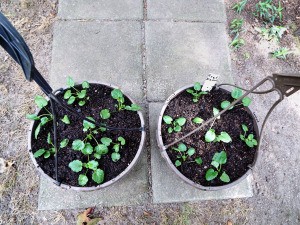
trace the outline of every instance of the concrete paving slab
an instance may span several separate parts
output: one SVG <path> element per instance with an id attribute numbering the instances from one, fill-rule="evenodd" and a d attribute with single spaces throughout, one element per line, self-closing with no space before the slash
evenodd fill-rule
<path id="1" fill-rule="evenodd" d="M 147 99 L 150 101 L 163 101 L 177 89 L 185 85 L 193 83 L 197 81 L 203 81 L 209 73 L 215 73 L 221 75 L 220 81 L 232 82 L 230 70 L 230 62 L 228 45 L 225 27 L 225 25 L 220 23 L 198 23 L 176 22 L 156 22 L 150 21 L 146 23 L 146 58 L 147 64 L 146 68 L 147 80 Z"/>
<path id="2" fill-rule="evenodd" d="M 202 0 L 147 0 L 147 10 L 148 19 L 167 19 L 182 20 L 203 21 L 218 22 L 222 22 L 226 21 L 226 17 L 225 10 L 224 0 L 216 0 L 212 1 Z"/>
<path id="3" fill-rule="evenodd" d="M 52 60 L 50 80 L 54 87 L 58 88 L 65 85 L 67 76 L 73 77 L 75 81 L 79 81 L 86 80 L 110 83 L 118 86 L 123 89 L 125 93 L 129 93 L 132 98 L 137 101 L 141 100 L 143 96 L 142 86 L 143 82 L 142 77 L 143 72 L 141 52 L 142 41 L 141 26 L 140 22 L 101 22 L 91 21 L 87 22 L 71 21 L 60 21 L 55 24 L 53 45 L 52 54 Z"/>
<path id="4" fill-rule="evenodd" d="M 205 191 L 199 190 L 186 183 L 182 180 L 168 167 L 166 162 L 161 156 L 156 141 L 156 126 L 159 114 L 162 107 L 163 103 L 150 103 L 149 107 L 150 111 L 149 113 L 150 117 L 149 119 L 150 123 L 151 151 L 151 160 L 152 180 L 153 202 L 156 203 L 166 203 L 183 202 L 194 201 L 207 200 L 218 199 L 239 198 L 252 197 L 253 193 L 251 182 L 253 178 L 251 174 L 244 180 L 242 182 L 231 188 L 220 191 Z"/>
<path id="5" fill-rule="evenodd" d="M 39 210 L 55 210 L 66 209 L 85 208 L 99 205 L 104 206 L 122 206 L 146 204 L 150 202 L 149 195 L 149 190 L 147 164 L 146 150 L 145 148 L 141 159 L 130 173 L 125 177 L 114 184 L 101 190 L 89 192 L 78 192 L 70 190 L 64 190 L 56 186 L 43 177 L 41 177 L 40 190 L 39 194 L 38 207 Z"/>
<path id="6" fill-rule="evenodd" d="M 59 4 L 58 13 L 58 17 L 64 19 L 106 19 L 111 20 L 116 19 L 120 20 L 121 19 L 143 19 L 143 0 L 96 0 L 98 1 L 92 0 L 60 0 Z"/>

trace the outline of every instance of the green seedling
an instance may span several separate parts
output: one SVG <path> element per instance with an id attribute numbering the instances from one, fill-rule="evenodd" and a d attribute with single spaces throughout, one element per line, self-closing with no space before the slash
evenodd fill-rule
<path id="1" fill-rule="evenodd" d="M 201 96 L 207 94 L 208 92 L 201 91 L 202 86 L 201 85 L 199 82 L 196 82 L 193 87 L 193 89 L 187 89 L 187 92 L 191 94 L 193 97 L 193 102 L 196 102 L 194 103 L 198 102 Z"/>
<path id="2" fill-rule="evenodd" d="M 39 116 L 35 114 L 28 114 L 27 113 L 26 118 L 32 120 L 40 121 L 38 125 L 35 129 L 34 136 L 36 140 L 38 136 L 42 126 L 43 126 L 50 121 L 54 120 L 53 119 L 53 117 L 52 113 L 47 110 L 46 106 L 48 105 L 48 101 L 43 97 L 38 95 L 38 96 L 35 97 L 35 102 L 37 106 L 41 109 L 44 109 L 47 113 L 40 115 Z"/>
<path id="3" fill-rule="evenodd" d="M 180 132 L 182 130 L 182 126 L 186 123 L 186 119 L 184 117 L 180 117 L 174 120 L 173 118 L 167 115 L 166 115 L 162 117 L 164 118 L 163 119 L 166 124 L 170 125 L 172 126 L 168 127 L 168 133 L 176 132 Z"/>
<path id="4" fill-rule="evenodd" d="M 82 90 L 79 90 L 75 88 L 75 84 L 74 80 L 70 77 L 68 77 L 67 80 L 67 85 L 69 89 L 64 93 L 64 99 L 67 100 L 67 104 L 72 105 L 77 99 L 79 107 L 80 106 L 84 106 L 89 98 L 87 95 L 87 90 L 89 87 L 90 86 L 88 82 L 86 81 L 85 81 L 81 84 L 82 88 Z"/>
<path id="5" fill-rule="evenodd" d="M 52 134 L 48 133 L 47 138 L 47 142 L 50 146 L 50 148 L 48 149 L 42 148 L 44 149 L 40 149 L 34 153 L 34 157 L 37 158 L 41 156 L 44 156 L 44 158 L 49 158 L 50 156 L 55 154 L 55 147 L 51 139 L 51 135 Z M 68 139 L 64 139 L 60 142 L 60 146 L 58 150 L 58 151 L 62 148 L 66 147 L 68 144 L 69 140 Z"/>
<path id="6" fill-rule="evenodd" d="M 175 166 L 178 167 L 182 165 L 182 162 L 185 162 L 188 158 L 193 156 L 196 152 L 197 151 L 193 148 L 187 148 L 187 146 L 185 144 L 181 143 L 179 143 L 177 147 L 174 147 L 171 149 L 179 153 L 179 155 L 177 155 L 177 160 L 175 162 Z M 201 157 L 196 157 L 194 161 L 189 161 L 189 163 L 194 162 L 200 165 L 202 164 L 202 160 Z"/>
<path id="7" fill-rule="evenodd" d="M 238 49 L 244 45 L 245 45 L 245 43 L 244 39 L 240 38 L 238 38 L 238 34 L 230 44 L 229 47 L 234 48 L 232 49 L 236 50 Z"/>
<path id="8" fill-rule="evenodd" d="M 239 99 L 243 94 L 242 90 L 238 88 L 234 88 L 236 89 L 233 89 L 231 93 L 231 97 L 234 99 Z M 248 107 L 251 103 L 252 102 L 251 98 L 250 98 L 246 96 L 242 99 L 242 103 L 241 104 L 246 107 Z M 228 106 L 232 103 L 227 100 L 221 102 L 221 108 L 224 109 L 228 107 Z M 233 108 L 233 106 L 229 108 L 229 110 Z M 239 105 L 234 105 L 237 106 Z"/>
<path id="9" fill-rule="evenodd" d="M 80 174 L 78 178 L 78 182 L 80 186 L 85 186 L 89 180 L 86 174 L 87 174 L 88 170 L 92 170 L 93 171 L 92 176 L 92 180 L 99 184 L 103 183 L 104 179 L 104 172 L 103 170 L 98 168 L 99 164 L 97 161 L 93 160 L 88 161 L 87 163 L 83 163 L 82 161 L 78 160 L 73 160 L 73 161 L 69 163 L 69 168 L 73 171 L 77 173 L 82 171 L 83 168 L 87 169 L 86 170 L 85 174 Z"/>
<path id="10" fill-rule="evenodd" d="M 61 119 L 62 122 L 68 125 L 70 124 L 70 120 L 68 116 L 66 115 L 62 118 L 64 119 Z"/>
<path id="11" fill-rule="evenodd" d="M 221 173 L 220 180 L 226 183 L 230 182 L 230 178 L 229 177 L 224 170 L 222 173 L 222 165 L 226 164 L 227 160 L 227 155 L 225 151 L 221 151 L 214 154 L 211 164 L 216 169 L 212 168 L 208 169 L 205 176 L 206 180 L 209 181 L 213 180 Z"/>
<path id="12" fill-rule="evenodd" d="M 292 51 L 290 51 L 290 49 L 283 47 L 284 48 L 280 48 L 276 50 L 273 52 L 271 52 L 273 58 L 281 59 L 285 60 L 288 54 L 292 53 Z"/>
<path id="13" fill-rule="evenodd" d="M 125 105 L 125 99 L 123 94 L 120 89 L 114 89 L 111 93 L 111 95 L 113 99 L 117 100 L 118 104 L 116 106 L 118 110 L 118 111 L 125 110 L 133 111 L 137 111 L 141 110 L 141 107 L 139 105 L 135 104 L 131 104 L 131 106 Z"/>
<path id="14" fill-rule="evenodd" d="M 255 30 L 259 32 L 263 38 L 269 41 L 275 41 L 279 42 L 283 35 L 287 30 L 287 28 L 281 26 L 277 26 L 273 25 L 272 27 L 268 28 L 257 28 L 256 26 Z"/>
<path id="15" fill-rule="evenodd" d="M 110 109 L 102 109 L 100 112 L 100 117 L 105 120 L 110 118 L 111 114 L 109 110 Z"/>
<path id="16" fill-rule="evenodd" d="M 216 134 L 214 129 L 210 129 L 206 132 L 205 137 L 205 141 L 208 142 L 218 142 L 223 141 L 221 142 L 228 143 L 232 141 L 232 140 L 230 136 L 227 132 L 222 132 L 218 135 Z"/>
<path id="17" fill-rule="evenodd" d="M 233 5 L 232 9 L 236 11 L 236 12 L 240 14 L 244 9 L 248 0 L 243 0 Z"/>
<path id="18" fill-rule="evenodd" d="M 230 32 L 234 34 L 238 34 L 241 31 L 244 20 L 243 19 L 239 19 L 235 18 L 237 19 L 232 20 L 230 24 Z"/>
<path id="19" fill-rule="evenodd" d="M 199 117 L 196 117 L 192 119 L 192 122 L 196 124 L 201 124 L 204 120 L 203 119 Z"/>
<path id="20" fill-rule="evenodd" d="M 255 139 L 253 134 L 249 134 L 247 137 L 246 133 L 249 131 L 247 126 L 244 124 L 242 124 L 242 128 L 244 132 L 244 134 L 240 134 L 240 139 L 244 141 L 248 147 L 249 146 L 251 148 L 255 146 L 257 146 L 258 143 L 256 139 Z"/>
<path id="21" fill-rule="evenodd" d="M 283 6 L 282 8 L 281 3 L 279 0 L 278 6 L 275 6 L 273 2 L 273 0 L 267 0 L 263 1 L 259 1 L 255 6 L 255 10 L 254 15 L 261 18 L 267 22 L 269 22 L 273 24 L 276 19 L 279 19 L 281 22 L 282 20 L 282 14 Z"/>

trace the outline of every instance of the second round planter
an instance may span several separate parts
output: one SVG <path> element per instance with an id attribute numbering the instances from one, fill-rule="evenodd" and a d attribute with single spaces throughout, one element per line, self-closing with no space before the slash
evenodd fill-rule
<path id="1" fill-rule="evenodd" d="M 250 104 L 251 100 L 246 97 L 242 103 L 238 104 L 217 118 L 209 125 L 188 137 L 166 149 L 165 146 L 177 140 L 198 127 L 205 121 L 211 118 L 241 95 L 242 91 L 238 89 L 233 90 L 231 93 L 223 89 L 214 89 L 207 93 L 201 91 L 201 85 L 198 83 L 183 87 L 171 95 L 166 101 L 159 115 L 157 133 L 157 141 L 162 155 L 171 169 L 183 180 L 196 188 L 204 190 L 218 190 L 227 188 L 233 186 L 246 178 L 252 167 L 256 164 L 259 135 L 257 124 L 252 113 L 247 106 Z"/>

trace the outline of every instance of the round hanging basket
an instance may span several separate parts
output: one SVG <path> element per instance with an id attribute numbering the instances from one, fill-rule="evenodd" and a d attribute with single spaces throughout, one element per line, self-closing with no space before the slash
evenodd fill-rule
<path id="1" fill-rule="evenodd" d="M 242 124 L 247 125 L 248 130 L 245 135 L 253 134 L 254 138 L 259 140 L 259 130 L 255 119 L 249 108 L 242 105 L 237 106 L 221 115 L 221 118 L 215 120 L 211 128 L 217 136 L 222 132 L 226 132 L 231 137 L 232 141 L 226 143 L 216 139 L 210 142 L 206 142 L 205 136 L 209 128 L 210 124 L 197 132 L 177 143 L 167 148 L 165 146 L 177 140 L 200 126 L 202 121 L 206 121 L 214 116 L 213 108 L 217 108 L 221 111 L 220 103 L 226 100 L 232 102 L 233 100 L 230 94 L 227 90 L 220 88 L 218 90 L 214 89 L 207 94 L 202 95 L 197 103 L 193 101 L 193 95 L 187 92 L 188 89 L 192 89 L 195 85 L 189 85 L 179 89 L 170 96 L 165 102 L 159 115 L 157 127 L 157 142 L 162 156 L 166 161 L 168 165 L 182 180 L 196 188 L 203 190 L 219 190 L 231 187 L 237 184 L 246 178 L 257 161 L 258 153 L 258 144 L 250 148 L 239 136 L 244 134 Z M 226 163 L 218 167 L 214 167 L 212 161 L 217 158 L 216 153 L 220 154 L 222 150 L 226 156 Z M 209 169 L 212 169 L 219 174 L 213 179 L 208 181 L 205 176 Z M 185 118 L 185 122 L 179 130 L 178 123 L 174 122 L 179 118 Z M 230 181 L 223 182 L 220 177 L 224 171 L 228 176 Z M 169 116 L 165 119 L 169 119 L 168 124 L 164 121 L 164 116 Z"/>
<path id="2" fill-rule="evenodd" d="M 74 101 L 70 107 L 74 108 L 82 113 L 85 117 L 91 117 L 98 122 L 105 123 L 110 127 L 127 128 L 129 130 L 113 130 L 103 129 L 99 130 L 93 129 L 84 130 L 83 121 L 79 118 L 69 113 L 63 108 L 56 106 L 58 150 L 58 176 L 59 186 L 64 189 L 70 189 L 78 191 L 91 191 L 101 189 L 108 186 L 125 177 L 136 164 L 139 159 L 145 143 L 145 133 L 144 129 L 145 124 L 143 116 L 140 111 L 118 110 L 117 101 L 111 97 L 111 91 L 118 88 L 110 84 L 96 83 L 91 83 L 86 93 L 88 97 L 84 106 L 79 106 L 80 99 Z M 53 142 L 53 125 L 51 120 L 41 127 L 37 137 L 35 132 L 41 120 L 32 121 L 29 131 L 28 138 L 28 146 L 30 157 L 38 171 L 45 177 L 53 183 L 58 184 L 55 178 L 55 159 L 53 151 L 50 156 L 44 154 L 37 158 L 34 154 L 40 149 L 48 151 L 51 147 Z M 95 161 L 98 169 L 104 170 L 104 179 L 100 184 L 95 182 L 93 176 Z M 75 140 L 80 140 L 85 142 L 85 146 L 92 147 L 94 153 L 83 152 L 88 150 L 78 150 L 74 143 Z M 81 162 L 82 169 L 78 172 L 74 172 L 69 165 L 72 161 Z M 49 105 L 38 110 L 36 115 L 41 117 L 51 111 Z M 78 185 L 80 173 L 88 176 L 88 181 L 85 186 Z M 107 119 L 103 119 L 100 113 L 101 109 L 109 109 L 111 116 Z M 104 147 L 104 143 L 107 147 L 106 154 L 103 153 L 96 155 L 101 148 L 97 148 L 97 153 L 95 145 Z M 123 94 L 125 100 L 124 105 L 130 105 L 135 102 L 128 96 Z M 56 94 L 57 97 L 62 99 L 69 88 L 65 88 Z M 73 87 L 79 92 L 83 89 L 79 84 Z M 112 157 L 114 152 L 118 153 L 120 157 Z M 65 141 L 60 147 L 61 141 L 68 140 L 67 146 Z M 69 123 L 64 118 L 66 114 L 68 117 Z M 90 160 L 94 162 L 87 165 Z"/>

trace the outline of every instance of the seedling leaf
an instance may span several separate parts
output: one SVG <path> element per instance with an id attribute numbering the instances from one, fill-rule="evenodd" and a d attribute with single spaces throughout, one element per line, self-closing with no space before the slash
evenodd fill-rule
<path id="1" fill-rule="evenodd" d="M 226 101 L 221 102 L 221 108 L 224 109 L 228 107 L 231 103 L 230 102 L 226 100 Z M 231 108 L 230 107 L 230 109 L 231 109 Z"/>
<path id="2" fill-rule="evenodd" d="M 173 120 L 172 117 L 171 117 L 167 115 L 166 115 L 162 117 L 164 118 L 163 119 L 166 124 L 171 124 Z"/>
<path id="3" fill-rule="evenodd" d="M 117 162 L 120 158 L 121 157 L 119 153 L 115 152 L 111 154 L 111 157 L 113 162 Z"/>
<path id="4" fill-rule="evenodd" d="M 126 142 L 124 138 L 120 136 L 119 138 L 118 136 L 118 141 L 119 141 L 121 145 L 125 145 Z"/>
<path id="5" fill-rule="evenodd" d="M 92 177 L 93 181 L 94 181 L 99 184 L 103 183 L 104 179 L 104 171 L 100 169 L 97 169 L 93 172 Z"/>
<path id="6" fill-rule="evenodd" d="M 214 141 L 216 137 L 215 130 L 213 129 L 211 129 L 207 131 L 205 135 L 205 140 L 206 142 L 210 142 Z"/>
<path id="7" fill-rule="evenodd" d="M 199 117 L 195 117 L 192 121 L 193 123 L 200 124 L 204 121 L 203 119 Z"/>
<path id="8" fill-rule="evenodd" d="M 187 152 L 188 155 L 190 156 L 194 155 L 196 151 L 195 150 L 194 148 L 189 148 Z"/>
<path id="9" fill-rule="evenodd" d="M 139 105 L 135 104 L 131 104 L 131 106 L 126 106 L 125 109 L 131 111 L 137 111 L 141 110 L 141 107 Z"/>
<path id="10" fill-rule="evenodd" d="M 69 139 L 63 139 L 60 143 L 60 148 L 63 148 L 67 146 L 69 142 Z"/>
<path id="11" fill-rule="evenodd" d="M 178 146 L 177 150 L 181 152 L 185 152 L 187 149 L 186 145 L 182 143 L 179 143 Z"/>
<path id="12" fill-rule="evenodd" d="M 38 123 L 40 124 L 36 127 L 35 132 L 35 139 L 37 139 L 39 133 L 41 128 L 41 123 Z"/>
<path id="13" fill-rule="evenodd" d="M 208 169 L 206 173 L 205 177 L 207 181 L 210 181 L 216 178 L 218 174 L 218 172 L 211 168 L 212 169 Z"/>
<path id="14" fill-rule="evenodd" d="M 230 178 L 229 177 L 226 173 L 227 172 L 223 172 L 221 176 L 220 175 L 220 180 L 226 183 L 230 182 Z"/>
<path id="15" fill-rule="evenodd" d="M 91 144 L 90 143 L 86 143 L 84 146 L 84 148 L 80 151 L 85 155 L 89 155 L 93 153 L 93 148 Z"/>
<path id="16" fill-rule="evenodd" d="M 82 100 L 83 101 L 79 101 L 78 105 L 79 103 L 79 106 L 81 106 L 85 105 L 86 102 Z"/>
<path id="17" fill-rule="evenodd" d="M 80 160 L 75 160 L 69 163 L 69 167 L 70 167 L 72 171 L 76 172 L 80 172 L 82 169 L 83 164 L 82 163 Z"/>
<path id="18" fill-rule="evenodd" d="M 248 97 L 244 97 L 242 101 L 242 102 L 245 107 L 249 106 L 252 100 Z"/>
<path id="19" fill-rule="evenodd" d="M 199 91 L 201 90 L 201 84 L 198 82 L 197 81 L 194 85 L 194 90 Z"/>
<path id="20" fill-rule="evenodd" d="M 180 132 L 181 130 L 181 126 L 175 126 L 174 129 L 175 132 Z"/>
<path id="21" fill-rule="evenodd" d="M 73 104 L 76 98 L 73 96 L 72 96 L 68 99 L 67 104 L 71 105 L 72 104 Z"/>
<path id="22" fill-rule="evenodd" d="M 86 164 L 86 166 L 87 168 L 92 170 L 96 170 L 99 164 L 97 161 L 93 160 L 92 160 L 90 161 Z"/>
<path id="23" fill-rule="evenodd" d="M 72 94 L 71 90 L 67 90 L 64 94 L 64 99 L 69 99 L 72 95 Z"/>
<path id="24" fill-rule="evenodd" d="M 89 84 L 87 81 L 84 81 L 82 84 L 82 88 L 86 89 L 89 88 L 90 85 Z"/>
<path id="25" fill-rule="evenodd" d="M 62 122 L 66 124 L 70 124 L 70 121 L 68 116 L 66 115 L 62 118 L 64 119 L 61 119 Z"/>
<path id="26" fill-rule="evenodd" d="M 242 124 L 242 128 L 244 132 L 247 132 L 248 131 L 248 127 L 244 124 Z"/>
<path id="27" fill-rule="evenodd" d="M 221 151 L 221 152 L 218 153 L 218 152 L 214 154 L 213 159 L 213 161 L 215 161 L 222 165 L 223 163 L 224 165 L 227 161 L 227 155 L 225 151 Z"/>
<path id="28" fill-rule="evenodd" d="M 47 136 L 47 143 L 50 144 L 52 143 L 51 138 L 51 136 L 50 131 Z"/>
<path id="29" fill-rule="evenodd" d="M 114 89 L 111 93 L 112 98 L 118 100 L 116 99 L 120 99 L 123 98 L 123 94 L 120 89 Z"/>
<path id="30" fill-rule="evenodd" d="M 44 158 L 49 158 L 51 154 L 49 151 L 46 151 L 44 154 Z"/>
<path id="31" fill-rule="evenodd" d="M 27 119 L 34 120 L 40 120 L 40 119 L 37 115 L 33 114 L 27 114 L 26 117 Z"/>
<path id="32" fill-rule="evenodd" d="M 37 158 L 44 154 L 45 153 L 45 149 L 40 149 L 34 153 L 34 157 Z"/>
<path id="33" fill-rule="evenodd" d="M 86 95 L 87 90 L 86 92 L 86 90 L 81 90 L 77 95 L 79 99 L 83 99 Z"/>
<path id="34" fill-rule="evenodd" d="M 67 78 L 67 85 L 69 88 L 74 87 L 75 83 L 73 79 L 69 76 Z"/>
<path id="35" fill-rule="evenodd" d="M 232 141 L 232 140 L 228 133 L 226 132 L 221 132 L 219 136 L 218 135 L 218 139 L 226 143 L 228 143 Z"/>
<path id="36" fill-rule="evenodd" d="M 112 139 L 106 137 L 102 137 L 104 138 L 101 138 L 101 141 L 104 145 L 109 146 L 111 144 L 112 140 Z"/>
<path id="37" fill-rule="evenodd" d="M 35 102 L 39 108 L 43 108 L 43 107 L 47 106 L 48 102 L 44 97 L 37 95 L 35 98 Z"/>
<path id="38" fill-rule="evenodd" d="M 85 145 L 84 142 L 78 139 L 77 139 L 73 141 L 72 145 L 72 149 L 75 150 L 79 151 L 84 149 Z"/>
<path id="39" fill-rule="evenodd" d="M 231 93 L 232 98 L 236 99 L 240 98 L 243 94 L 241 89 L 237 88 L 233 89 L 233 91 Z"/>
<path id="40" fill-rule="evenodd" d="M 109 110 L 107 109 L 103 109 L 100 111 L 100 115 L 102 119 L 106 119 L 110 118 L 111 115 Z"/>
<path id="41" fill-rule="evenodd" d="M 88 177 L 86 175 L 82 174 L 80 174 L 78 178 L 79 185 L 82 186 L 86 185 L 88 181 Z"/>
<path id="42" fill-rule="evenodd" d="M 103 144 L 100 144 L 96 146 L 95 149 L 96 153 L 100 154 L 101 155 L 107 154 L 108 152 L 108 147 L 107 146 Z"/>
<path id="43" fill-rule="evenodd" d="M 42 117 L 41 120 L 41 125 L 45 125 L 49 120 L 48 117 Z"/>
<path id="44" fill-rule="evenodd" d="M 199 165 L 201 165 L 203 161 L 201 161 L 203 160 L 199 157 L 195 159 L 195 162 Z"/>
<path id="45" fill-rule="evenodd" d="M 214 116 L 218 115 L 220 111 L 218 111 L 220 110 L 214 107 L 213 108 L 213 114 Z M 220 116 L 218 116 L 217 119 L 220 119 Z"/>
<path id="46" fill-rule="evenodd" d="M 180 160 L 176 160 L 175 162 L 175 166 L 178 167 L 182 164 Z"/>

